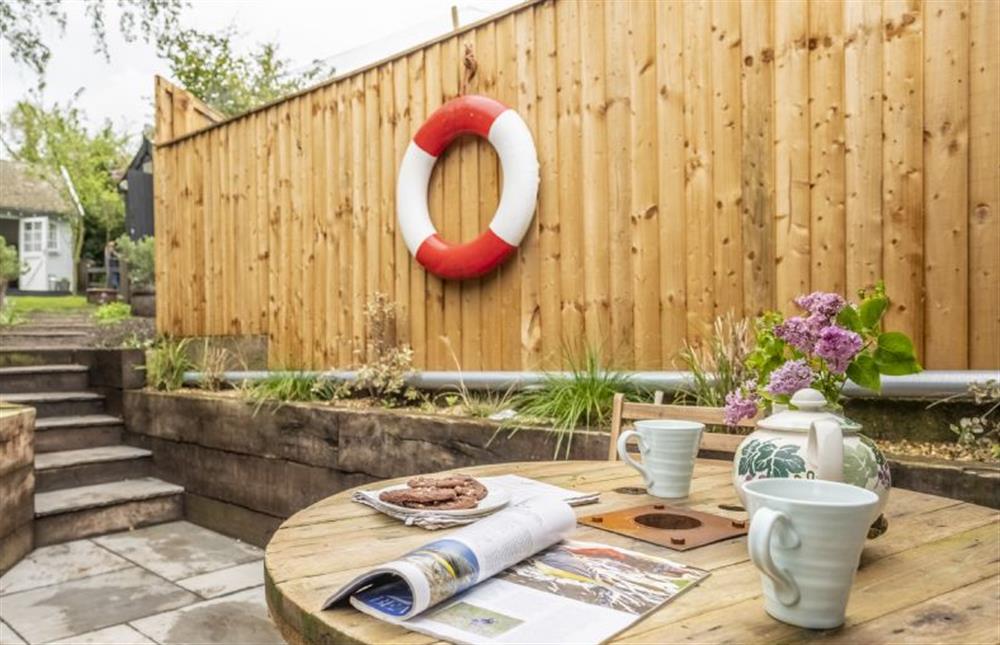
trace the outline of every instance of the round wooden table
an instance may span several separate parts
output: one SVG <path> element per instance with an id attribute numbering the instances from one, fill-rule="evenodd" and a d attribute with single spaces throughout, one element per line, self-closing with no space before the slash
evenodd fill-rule
<path id="1" fill-rule="evenodd" d="M 894 489 L 885 513 L 890 525 L 886 534 L 867 543 L 852 592 L 845 627 L 822 634 L 827 642 L 999 642 L 998 599 L 1000 592 L 998 511 L 950 499 Z M 429 643 L 433 639 L 375 619 L 347 606 L 321 612 L 320 606 L 336 589 L 364 570 L 401 555 L 445 533 L 406 526 L 350 499 L 352 491 L 344 491 L 310 506 L 284 522 L 268 544 L 265 555 L 266 599 L 273 619 L 289 643 Z M 745 536 L 680 553 L 604 531 L 578 525 L 574 538 L 617 545 L 711 570 L 709 578 L 618 636 L 615 641 L 658 643 L 685 641 L 706 642 L 761 642 L 814 640 L 820 634 L 778 622 L 764 613 L 758 572 L 748 561 Z M 459 471 L 479 476 L 514 473 L 565 487 L 602 493 L 600 503 L 576 508 L 578 517 L 652 503 L 652 497 L 614 492 L 617 488 L 642 485 L 637 472 L 619 462 L 575 462 L 504 463 Z M 744 513 L 719 509 L 721 505 L 739 504 L 730 481 L 731 463 L 699 459 L 690 497 L 676 504 L 716 514 L 745 519 Z"/>

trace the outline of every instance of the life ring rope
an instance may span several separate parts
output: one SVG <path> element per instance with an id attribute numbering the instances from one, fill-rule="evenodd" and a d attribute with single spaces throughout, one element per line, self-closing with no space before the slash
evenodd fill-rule
<path id="1" fill-rule="evenodd" d="M 495 99 L 473 95 L 456 98 L 437 109 L 419 129 L 407 148 L 400 166 L 397 188 L 397 212 L 401 233 L 408 249 L 427 270 L 443 278 L 464 279 L 481 276 L 495 268 L 514 252 L 526 233 L 533 217 L 539 181 L 537 155 L 530 131 L 519 115 Z M 486 138 L 494 147 L 500 159 L 504 180 L 499 204 L 488 228 L 474 240 L 463 244 L 451 244 L 439 236 L 431 220 L 427 204 L 427 191 L 433 167 L 440 155 L 455 139 L 464 134 L 473 134 Z"/>

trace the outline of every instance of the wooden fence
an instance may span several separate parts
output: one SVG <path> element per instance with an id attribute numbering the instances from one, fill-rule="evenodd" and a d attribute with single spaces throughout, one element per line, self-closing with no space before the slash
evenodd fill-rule
<path id="1" fill-rule="evenodd" d="M 236 118 L 199 127 L 157 91 L 156 201 L 158 329 L 178 335 L 267 334 L 273 367 L 344 367 L 356 362 L 366 344 L 364 305 L 378 291 L 398 304 L 401 338 L 413 346 L 418 367 L 454 368 L 446 337 L 464 369 L 525 369 L 560 366 L 562 350 L 586 342 L 602 347 L 623 368 L 670 368 L 683 341 L 696 339 L 719 313 L 753 315 L 765 309 L 793 310 L 792 297 L 818 288 L 849 294 L 884 277 L 893 301 L 888 324 L 912 334 L 925 367 L 936 368 L 1000 368 L 1000 157 L 999 2 L 971 0 L 622 2 L 548 0 L 525 5 L 414 50 Z M 463 92 L 488 94 L 517 109 L 533 131 L 542 169 L 537 215 L 517 255 L 491 276 L 464 282 L 442 282 L 413 262 L 396 230 L 394 192 L 399 163 L 410 137 L 432 110 Z M 429 193 L 431 214 L 446 240 L 472 239 L 491 220 L 502 181 L 495 154 L 484 141 L 462 139 L 447 151 L 435 169 Z"/>

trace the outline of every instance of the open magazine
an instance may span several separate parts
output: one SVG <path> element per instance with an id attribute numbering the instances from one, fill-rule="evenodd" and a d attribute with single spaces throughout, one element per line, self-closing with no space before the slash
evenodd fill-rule
<path id="1" fill-rule="evenodd" d="M 709 573 L 653 556 L 601 544 L 563 541 L 575 528 L 575 514 L 566 502 L 544 497 L 528 500 L 492 515 L 355 578 L 326 601 L 324 609 L 346 601 L 362 612 L 428 635 L 460 643 L 601 643 L 680 593 L 700 582 Z"/>

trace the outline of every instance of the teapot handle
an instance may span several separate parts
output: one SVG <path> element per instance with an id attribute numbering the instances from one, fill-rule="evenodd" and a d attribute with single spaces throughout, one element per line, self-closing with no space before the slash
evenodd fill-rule
<path id="1" fill-rule="evenodd" d="M 841 482 L 843 478 L 844 459 L 843 450 L 843 434 L 841 426 L 838 422 L 832 419 L 820 419 L 815 421 L 810 425 L 807 442 L 807 457 L 811 463 L 816 464 L 816 475 L 818 479 Z"/>

